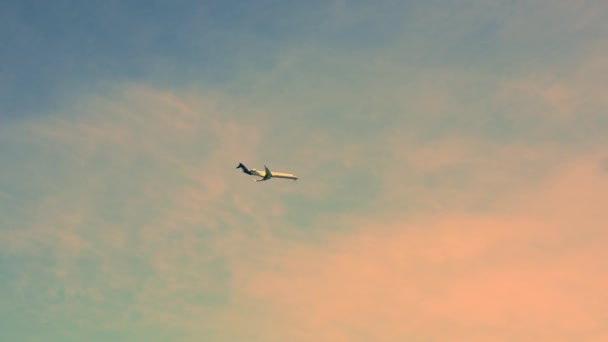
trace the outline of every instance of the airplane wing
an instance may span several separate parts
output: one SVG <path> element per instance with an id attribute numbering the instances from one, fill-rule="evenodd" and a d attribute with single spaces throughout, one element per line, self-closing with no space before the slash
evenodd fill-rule
<path id="1" fill-rule="evenodd" d="M 266 180 L 270 179 L 272 176 L 272 174 L 270 170 L 265 166 L 264 165 L 265 169 L 265 174 L 263 178 L 261 179 L 265 181 Z"/>

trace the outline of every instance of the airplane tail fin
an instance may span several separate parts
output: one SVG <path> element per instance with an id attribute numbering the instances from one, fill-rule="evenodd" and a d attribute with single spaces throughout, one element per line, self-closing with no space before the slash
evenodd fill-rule
<path id="1" fill-rule="evenodd" d="M 243 172 L 250 175 L 252 174 L 251 172 L 244 164 L 240 163 L 239 164 L 236 168 L 241 168 Z"/>

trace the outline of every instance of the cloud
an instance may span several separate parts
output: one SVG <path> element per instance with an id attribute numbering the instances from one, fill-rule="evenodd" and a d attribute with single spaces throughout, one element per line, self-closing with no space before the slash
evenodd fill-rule
<path id="1" fill-rule="evenodd" d="M 0 317 L 13 341 L 45 335 L 45 340 L 87 339 L 253 341 L 460 339 L 465 340 L 601 337 L 607 331 L 599 318 L 606 308 L 603 298 L 604 199 L 605 151 L 602 48 L 597 35 L 603 24 L 600 2 L 522 4 L 480 0 L 448 7 L 427 3 L 338 4 L 330 9 L 320 4 L 258 10 L 234 27 L 214 27 L 209 36 L 194 10 L 175 32 L 189 31 L 172 45 L 155 44 L 159 26 L 150 31 L 147 19 L 121 41 L 142 41 L 125 53 L 148 58 L 129 58 L 106 51 L 102 65 L 139 66 L 103 75 L 173 81 L 158 87 L 145 82 L 121 83 L 115 79 L 74 95 L 58 109 L 0 125 L 0 255 L 4 267 L 0 277 Z M 256 184 L 233 168 L 238 162 L 298 173 L 300 181 Z M 209 56 L 204 42 L 226 38 Z M 555 13 L 565 24 L 555 29 Z M 124 28 L 124 13 L 114 19 Z M 160 57 L 147 47 L 164 50 Z M 62 82 L 73 82 L 68 72 Z"/>
<path id="2" fill-rule="evenodd" d="M 22 269 L 19 279 L 0 284 L 7 293 L 41 294 L 13 305 L 14 310 L 26 306 L 40 311 L 33 319 L 43 321 L 51 316 L 68 320 L 83 311 L 95 315 L 96 320 L 80 320 L 86 330 L 98 326 L 118 327 L 121 319 L 135 324 L 149 303 L 165 297 L 177 306 L 183 296 L 196 296 L 202 305 L 219 300 L 226 295 L 225 280 L 221 280 L 221 253 L 215 252 L 215 244 L 225 239 L 223 229 L 231 226 L 237 233 L 245 220 L 233 209 L 231 196 L 240 186 L 228 181 L 226 170 L 233 170 L 240 157 L 254 160 L 260 135 L 256 128 L 220 117 L 212 98 L 174 93 L 141 86 L 124 85 L 105 94 L 90 97 L 51 117 L 38 120 L 14 122 L 3 138 L 10 153 L 3 156 L 5 167 L 2 178 L 4 198 L 23 199 L 18 211 L 3 211 L 1 237 L 2 254 Z M 240 191 L 248 202 L 254 192 Z M 253 210 L 249 217 L 264 217 Z M 153 315 L 152 308 L 145 315 Z"/>
<path id="3" fill-rule="evenodd" d="M 81 336 L 99 329 L 127 338 L 129 331 L 158 330 L 159 337 L 170 333 L 188 339 L 228 334 L 233 321 L 240 321 L 243 328 L 232 335 L 238 341 L 248 331 L 256 332 L 258 322 L 251 316 L 264 308 L 233 291 L 229 261 L 238 258 L 257 260 L 268 252 L 267 246 L 279 245 L 284 241 L 313 240 L 316 233 L 302 229 L 291 204 L 328 194 L 336 198 L 344 194 L 345 188 L 336 194 L 331 175 L 339 175 L 339 168 L 324 171 L 315 183 L 307 173 L 318 168 L 315 151 L 323 151 L 322 144 L 293 146 L 291 151 L 313 166 L 301 168 L 307 183 L 271 182 L 259 186 L 233 168 L 238 161 L 259 162 L 261 153 L 272 140 L 262 127 L 231 117 L 230 98 L 195 91 L 178 93 L 140 85 L 125 84 L 83 99 L 46 118 L 12 123 L 10 128 L 3 126 L 3 138 L 10 153 L 3 155 L 6 167 L 2 175 L 3 197 L 20 200 L 16 211 L 3 206 L 1 237 L 2 256 L 20 269 L 19 277 L 0 284 L 6 294 L 22 293 L 21 299 L 4 308 L 4 313 L 28 307 L 37 314 L 27 314 L 34 325 L 54 317 L 59 322 L 77 322 L 79 329 L 56 333 L 55 337 Z M 34 336 L 39 333 L 13 327 L 13 336 Z M 360 157 L 354 152 L 344 154 L 339 164 Z M 311 212 L 307 217 L 309 224 L 316 221 L 321 214 Z M 332 211 L 324 205 L 310 207 L 326 214 Z M 328 150 L 320 160 L 329 160 L 331 156 Z M 284 168 L 297 159 L 285 159 Z M 333 145 L 333 153 L 341 149 Z"/>
<path id="4" fill-rule="evenodd" d="M 601 95 L 606 92 L 606 87 L 597 76 L 605 72 L 608 66 L 600 56 L 604 53 L 600 51 L 593 51 L 592 55 L 573 68 L 556 73 L 546 72 L 536 73 L 523 79 L 515 79 L 505 86 L 503 94 L 518 102 L 529 110 L 525 112 L 514 113 L 514 115 L 543 115 L 550 116 L 553 121 L 572 123 L 583 125 L 588 128 L 606 117 L 601 110 L 607 105 L 606 99 Z M 537 104 L 532 106 L 523 103 L 532 103 Z"/>
<path id="5" fill-rule="evenodd" d="M 251 271 L 237 262 L 235 266 L 239 289 L 258 300 L 267 302 L 280 330 L 291 333 L 291 340 L 365 341 L 371 340 L 397 341 L 407 339 L 439 340 L 588 339 L 598 339 L 608 333 L 604 315 L 608 306 L 602 295 L 608 280 L 603 271 L 607 255 L 603 247 L 608 241 L 603 229 L 608 223 L 608 218 L 597 203 L 606 202 L 608 177 L 598 171 L 598 158 L 575 160 L 536 189 L 530 190 L 514 208 L 485 215 L 457 214 L 410 219 L 405 216 L 390 220 L 362 219 L 355 214 L 348 217 L 347 222 L 358 228 L 355 234 L 344 235 L 336 234 L 320 246 L 284 246 L 266 259 L 266 272 Z"/>

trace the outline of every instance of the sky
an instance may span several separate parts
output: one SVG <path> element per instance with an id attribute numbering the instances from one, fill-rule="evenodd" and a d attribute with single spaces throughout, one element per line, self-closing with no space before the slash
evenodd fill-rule
<path id="1" fill-rule="evenodd" d="M 608 134 L 608 82 L 608 3 L 602 0 L 327 1 L 283 2 L 272 0 L 246 1 L 8 1 L 0 3 L 0 340 L 15 341 L 608 341 L 608 232 Z M 277 179 L 259 183 L 234 168 L 239 164 L 298 174 L 298 182 Z"/>

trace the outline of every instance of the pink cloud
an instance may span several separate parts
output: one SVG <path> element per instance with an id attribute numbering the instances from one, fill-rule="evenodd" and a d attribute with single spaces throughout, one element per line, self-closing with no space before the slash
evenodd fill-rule
<path id="1" fill-rule="evenodd" d="M 345 218 L 358 232 L 349 236 L 335 235 L 324 245 L 315 247 L 293 244 L 272 247 L 278 257 L 265 260 L 266 268 L 252 270 L 236 263 L 234 269 L 237 275 L 235 286 L 247 296 L 266 303 L 281 333 L 293 340 L 361 341 L 368 340 L 396 341 L 411 340 L 501 341 L 524 340 L 598 340 L 608 334 L 606 289 L 608 285 L 608 254 L 606 250 L 608 217 L 600 203 L 608 203 L 608 176 L 594 157 L 576 161 L 507 206 L 503 212 L 478 216 L 467 214 L 449 214 L 443 217 L 431 216 L 414 220 L 405 217 L 382 222 L 354 217 Z"/>
<path id="2" fill-rule="evenodd" d="M 537 180 L 545 178 L 564 164 L 564 160 L 572 157 L 582 147 L 578 146 L 560 146 L 548 143 L 528 144 L 506 144 L 472 138 L 450 137 L 435 141 L 424 141 L 412 136 L 404 136 L 397 132 L 387 135 L 385 144 L 389 147 L 384 154 L 378 154 L 377 165 L 392 165 L 388 167 L 379 167 L 371 170 L 375 178 L 382 181 L 384 187 L 380 196 L 370 199 L 368 206 L 380 215 L 400 216 L 406 206 L 410 211 L 410 215 L 423 215 L 452 212 L 457 213 L 464 211 L 503 210 L 505 205 L 516 205 L 510 198 L 523 194 L 528 195 L 530 186 L 536 184 Z"/>
<path id="3" fill-rule="evenodd" d="M 571 120 L 578 117 L 599 111 L 607 105 L 608 101 L 604 95 L 608 89 L 602 77 L 608 70 L 608 64 L 604 59 L 605 51 L 594 51 L 579 66 L 559 77 L 552 73 L 536 73 L 527 78 L 517 79 L 507 82 L 499 96 L 508 103 L 521 104 L 528 115 L 532 109 L 535 115 L 545 113 L 556 121 Z M 521 112 L 514 112 L 513 115 L 521 115 Z"/>

